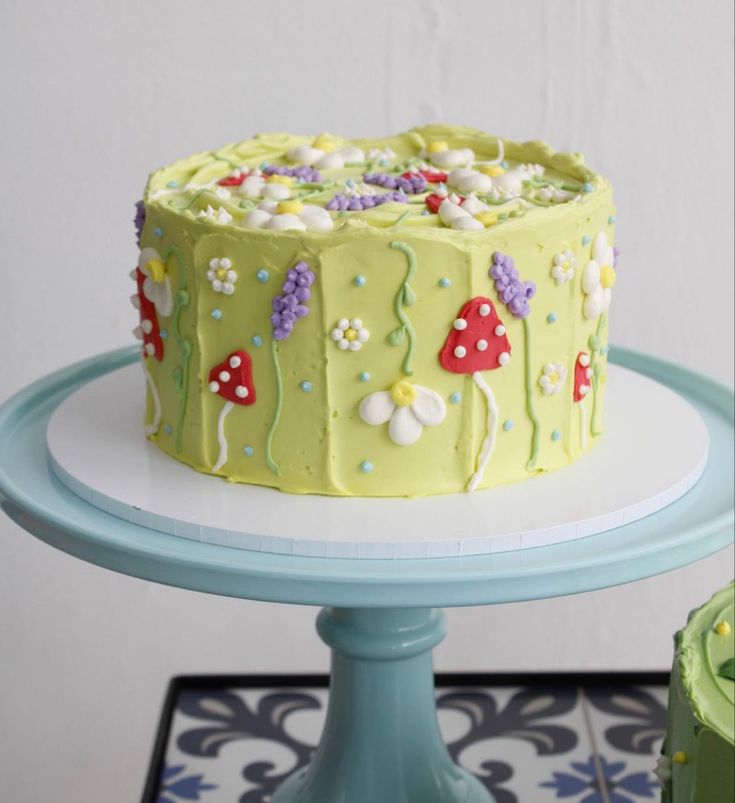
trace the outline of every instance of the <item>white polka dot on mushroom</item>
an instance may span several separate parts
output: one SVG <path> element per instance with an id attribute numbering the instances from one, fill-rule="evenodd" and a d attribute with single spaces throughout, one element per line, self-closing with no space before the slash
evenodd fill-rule
<path id="1" fill-rule="evenodd" d="M 231 377 L 230 373 L 226 371 L 221 371 L 219 374 L 219 380 L 224 383 L 226 383 L 230 381 Z"/>
<path id="2" fill-rule="evenodd" d="M 500 324 L 495 329 L 495 335 L 501 337 L 499 336 L 503 336 L 506 332 L 506 329 L 504 325 Z"/>
<path id="3" fill-rule="evenodd" d="M 242 362 L 241 358 L 238 356 L 233 356 L 232 358 L 231 356 L 229 363 L 232 368 L 236 368 L 240 366 Z"/>
<path id="4" fill-rule="evenodd" d="M 462 358 L 466 356 L 466 348 L 462 346 L 457 346 L 454 350 L 454 355 L 458 358 Z"/>
<path id="5" fill-rule="evenodd" d="M 488 304 L 482 304 L 479 308 L 479 312 L 480 316 L 485 317 L 487 317 L 490 313 L 490 305 Z"/>
<path id="6" fill-rule="evenodd" d="M 488 344 L 487 340 L 481 339 L 479 340 L 478 340 L 476 344 L 476 348 L 480 351 L 484 351 L 488 348 Z"/>
<path id="7" fill-rule="evenodd" d="M 507 352 L 502 352 L 498 357 L 498 363 L 502 366 L 504 366 L 509 362 L 510 358 L 510 354 Z"/>
<path id="8" fill-rule="evenodd" d="M 454 321 L 453 326 L 455 330 L 461 331 L 467 328 L 467 320 L 459 318 Z"/>

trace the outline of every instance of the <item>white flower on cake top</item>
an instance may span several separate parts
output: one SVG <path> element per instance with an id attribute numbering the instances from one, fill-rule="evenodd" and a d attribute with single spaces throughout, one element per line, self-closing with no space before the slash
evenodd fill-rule
<path id="1" fill-rule="evenodd" d="M 438 210 L 439 218 L 444 225 L 455 230 L 483 230 L 486 226 L 491 225 L 497 221 L 497 216 L 489 206 L 472 195 L 461 201 L 458 196 L 451 194 L 440 205 Z"/>
<path id="2" fill-rule="evenodd" d="M 592 249 L 592 258 L 586 265 L 582 278 L 582 288 L 585 295 L 583 310 L 585 318 L 593 319 L 609 309 L 613 287 L 616 280 L 616 272 L 614 266 L 614 251 L 612 246 L 608 243 L 606 234 L 600 231 L 595 237 Z"/>
<path id="3" fill-rule="evenodd" d="M 138 267 L 145 277 L 142 288 L 145 297 L 154 304 L 157 312 L 164 317 L 169 317 L 173 310 L 173 299 L 170 282 L 163 262 L 159 253 L 153 248 L 148 247 L 141 250 L 138 259 Z"/>
<path id="4" fill-rule="evenodd" d="M 463 193 L 475 192 L 481 194 L 491 196 L 494 200 L 511 199 L 521 195 L 524 181 L 528 181 L 543 174 L 544 168 L 540 165 L 525 164 L 506 170 L 497 163 L 489 163 L 475 168 L 461 168 L 453 169 L 449 174 L 447 180 L 449 186 Z"/>
<path id="5" fill-rule="evenodd" d="M 446 416 L 446 406 L 441 396 L 434 391 L 403 379 L 396 382 L 389 391 L 380 391 L 370 394 L 362 399 L 359 409 L 360 418 L 368 424 L 376 426 L 389 422 L 388 433 L 392 441 L 399 446 L 408 446 L 418 441 L 425 426 L 435 426 L 440 424 Z"/>
<path id="6" fill-rule="evenodd" d="M 212 288 L 215 292 L 222 293 L 226 295 L 230 295 L 234 293 L 234 284 L 237 280 L 237 274 L 232 268 L 232 263 L 230 259 L 226 258 L 212 258 L 209 263 L 209 268 L 206 275 L 211 284 Z"/>
<path id="7" fill-rule="evenodd" d="M 265 176 L 258 172 L 254 172 L 246 177 L 240 186 L 240 192 L 245 195 L 250 197 L 263 198 L 278 201 L 285 200 L 291 197 L 291 187 L 293 182 L 291 176 L 284 176 L 275 174 L 270 176 Z"/>
<path id="8" fill-rule="evenodd" d="M 243 219 L 243 225 L 252 228 L 286 230 L 305 230 L 321 232 L 326 232 L 333 229 L 334 223 L 328 211 L 322 207 L 314 205 L 304 204 L 297 200 L 285 200 L 281 201 L 265 200 L 257 208 L 246 213 Z"/>
<path id="9" fill-rule="evenodd" d="M 288 151 L 287 155 L 288 159 L 301 165 L 309 166 L 319 169 L 339 169 L 348 165 L 359 164 L 365 161 L 364 151 L 354 146 L 345 146 L 341 148 L 336 148 L 335 143 L 328 137 L 323 135 L 317 138 L 311 146 L 305 145 L 296 146 Z"/>
<path id="10" fill-rule="evenodd" d="M 429 160 L 432 165 L 445 169 L 450 169 L 463 166 L 468 167 L 471 165 L 475 157 L 474 151 L 469 148 L 459 148 L 451 149 L 446 142 L 441 141 L 437 141 L 429 144 L 421 150 L 419 156 Z"/>
<path id="11" fill-rule="evenodd" d="M 544 395 L 554 395 L 559 393 L 567 375 L 567 369 L 563 364 L 547 363 L 543 368 L 542 374 L 539 379 L 539 384 Z"/>
<path id="12" fill-rule="evenodd" d="M 367 342 L 370 336 L 369 330 L 365 328 L 361 319 L 357 318 L 350 320 L 344 318 L 339 320 L 336 326 L 330 333 L 331 338 L 341 350 L 359 351 L 362 347 L 363 343 Z"/>

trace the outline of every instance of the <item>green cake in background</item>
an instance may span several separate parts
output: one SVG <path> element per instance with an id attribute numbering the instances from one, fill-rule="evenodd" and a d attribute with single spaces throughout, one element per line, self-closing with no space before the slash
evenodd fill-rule
<path id="1" fill-rule="evenodd" d="M 315 138 L 273 132 L 185 159 L 152 173 L 138 210 L 140 256 L 133 277 L 147 393 L 146 434 L 162 451 L 204 473 L 291 492 L 352 496 L 412 496 L 469 491 L 522 480 L 569 465 L 600 441 L 607 371 L 608 311 L 616 277 L 615 214 L 610 183 L 587 167 L 580 153 L 560 153 L 541 141 L 517 143 L 462 126 L 430 125 L 384 139 L 346 139 L 326 133 Z"/>
<path id="2" fill-rule="evenodd" d="M 668 728 L 657 771 L 664 788 L 662 803 L 732 803 L 735 799 L 735 718 L 734 629 L 735 585 L 732 583 L 712 597 L 710 601 L 690 615 L 687 626 L 675 636 L 675 658 L 670 682 Z"/>

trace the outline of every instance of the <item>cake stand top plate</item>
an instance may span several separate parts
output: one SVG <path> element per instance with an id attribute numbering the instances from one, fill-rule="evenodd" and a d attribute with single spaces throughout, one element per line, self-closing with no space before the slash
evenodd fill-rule
<path id="1" fill-rule="evenodd" d="M 62 401 L 84 384 L 138 360 L 138 348 L 125 348 L 67 367 L 29 386 L 0 407 L 0 502 L 6 513 L 29 532 L 67 553 L 112 570 L 179 587 L 230 596 L 292 603 L 356 607 L 417 607 L 483 604 L 525 600 L 580 592 L 628 582 L 686 565 L 726 546 L 732 539 L 733 511 L 733 392 L 702 376 L 653 357 L 613 348 L 610 360 L 670 387 L 696 408 L 707 426 L 710 445 L 708 463 L 697 485 L 677 501 L 653 515 L 580 540 L 527 549 L 471 556 L 394 560 L 307 557 L 236 549 L 173 536 L 101 511 L 65 488 L 52 473 L 46 446 L 47 421 Z M 322 499 L 325 506 L 334 500 Z"/>

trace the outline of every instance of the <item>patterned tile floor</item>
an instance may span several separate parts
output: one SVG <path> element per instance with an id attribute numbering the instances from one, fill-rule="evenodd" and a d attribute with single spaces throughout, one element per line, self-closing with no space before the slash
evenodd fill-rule
<path id="1" fill-rule="evenodd" d="M 499 803 L 541 803 L 558 800 L 570 803 L 630 803 L 660 799 L 659 787 L 652 772 L 664 733 L 666 718 L 667 675 L 658 673 L 642 675 L 540 675 L 520 676 L 438 675 L 436 694 L 440 728 L 453 758 L 478 776 Z M 172 683 L 162 717 L 143 803 L 180 803 L 191 800 L 206 803 L 267 803 L 278 784 L 294 770 L 307 763 L 321 733 L 327 697 L 325 677 L 261 677 L 177 678 Z"/>

